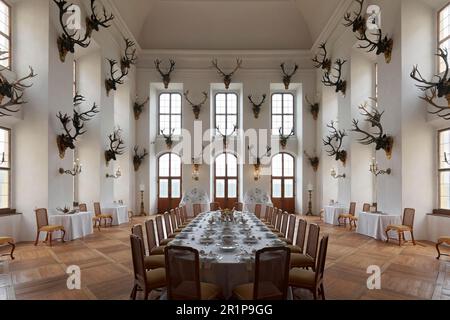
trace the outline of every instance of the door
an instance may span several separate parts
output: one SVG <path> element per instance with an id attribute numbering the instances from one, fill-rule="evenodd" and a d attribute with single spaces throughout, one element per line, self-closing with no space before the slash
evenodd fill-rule
<path id="1" fill-rule="evenodd" d="M 179 206 L 181 199 L 182 174 L 181 163 L 181 158 L 177 155 L 173 153 L 167 153 L 162 155 L 161 155 L 158 161 L 158 171 L 159 175 L 158 180 L 158 212 L 163 213 Z"/>
<path id="2" fill-rule="evenodd" d="M 237 157 L 230 153 L 223 153 L 216 158 L 215 165 L 215 202 L 219 203 L 222 209 L 233 209 L 235 203 L 238 202 L 238 164 Z"/>
<path id="3" fill-rule="evenodd" d="M 295 214 L 295 161 L 294 157 L 286 153 L 281 153 L 274 156 L 272 160 L 272 199 L 274 206 L 290 213 Z"/>

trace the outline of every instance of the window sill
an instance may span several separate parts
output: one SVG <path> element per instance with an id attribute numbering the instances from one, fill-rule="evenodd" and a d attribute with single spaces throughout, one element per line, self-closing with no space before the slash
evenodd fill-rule
<path id="1" fill-rule="evenodd" d="M 0 212 L 0 217 L 5 217 L 10 216 L 21 215 L 21 213 L 17 213 L 16 210 L 6 209 L 1 209 Z"/>

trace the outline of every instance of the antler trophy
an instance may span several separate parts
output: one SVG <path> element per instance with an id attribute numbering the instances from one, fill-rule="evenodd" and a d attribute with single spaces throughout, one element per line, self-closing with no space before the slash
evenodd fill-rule
<path id="1" fill-rule="evenodd" d="M 237 64 L 235 68 L 231 73 L 227 74 L 221 70 L 222 69 L 218 66 L 218 62 L 215 58 L 212 62 L 213 67 L 217 69 L 218 73 L 223 77 L 224 85 L 225 83 L 225 88 L 228 90 L 232 81 L 232 78 L 234 75 L 242 66 L 243 61 L 241 59 L 237 59 Z"/>
<path id="2" fill-rule="evenodd" d="M 288 142 L 290 138 L 291 137 L 295 135 L 295 132 L 293 127 L 289 135 L 285 136 L 284 134 L 283 136 L 283 130 L 281 127 L 279 130 L 280 144 L 283 150 L 286 149 Z"/>
<path id="3" fill-rule="evenodd" d="M 331 148 L 327 152 L 330 157 L 335 157 L 335 161 L 341 161 L 345 167 L 346 163 L 347 157 L 347 152 L 343 148 L 343 140 L 347 135 L 345 130 L 338 130 L 335 126 L 336 123 L 333 120 L 327 127 L 331 130 L 330 133 L 323 141 L 324 146 Z"/>
<path id="4" fill-rule="evenodd" d="M 256 103 L 253 99 L 252 95 L 249 95 L 248 98 L 251 104 L 252 104 L 252 108 L 254 115 L 255 119 L 258 119 L 260 114 L 262 105 L 265 103 L 267 96 L 266 94 L 263 94 L 262 99 L 260 102 L 261 103 Z"/>
<path id="5" fill-rule="evenodd" d="M 83 96 L 77 94 L 74 98 L 73 102 L 74 106 L 73 116 L 71 117 L 66 114 L 59 113 L 57 117 L 60 121 L 63 127 L 65 132 L 57 137 L 57 144 L 60 158 L 62 159 L 65 157 L 65 153 L 67 149 L 75 150 L 75 143 L 80 136 L 86 133 L 84 129 L 85 123 L 91 120 L 99 111 L 97 105 L 94 103 L 92 108 L 85 112 L 81 112 L 77 109 L 85 100 Z M 72 128 L 68 127 L 71 123 Z M 71 132 L 73 128 L 74 132 Z"/>
<path id="6" fill-rule="evenodd" d="M 198 121 L 202 106 L 207 102 L 208 98 L 208 94 L 205 92 L 203 92 L 204 99 L 199 103 L 197 104 L 193 103 L 191 99 L 189 97 L 189 91 L 184 92 L 184 96 L 186 100 L 192 107 L 193 112 L 195 116 L 195 119 Z"/>
<path id="7" fill-rule="evenodd" d="M 145 105 L 149 102 L 149 98 L 147 98 L 142 104 L 138 103 L 138 101 L 135 102 L 133 107 L 134 115 L 136 121 L 139 120 L 140 116 L 144 110 Z"/>
<path id="8" fill-rule="evenodd" d="M 367 102 L 365 104 L 359 107 L 361 114 L 365 117 L 365 121 L 369 123 L 372 127 L 372 128 L 376 127 L 379 131 L 376 135 L 368 131 L 362 130 L 359 126 L 359 121 L 355 119 L 353 121 L 353 132 L 361 133 L 365 135 L 365 137 L 358 140 L 361 144 L 366 145 L 376 144 L 376 150 L 378 151 L 382 149 L 385 150 L 387 158 L 391 160 L 394 142 L 394 138 L 391 136 L 384 133 L 383 127 L 381 123 L 381 119 L 384 113 L 385 112 L 380 113 L 380 111 L 376 108 L 372 108 L 372 111 L 369 112 Z"/>
<path id="9" fill-rule="evenodd" d="M 142 153 L 139 153 L 139 147 L 137 146 L 135 146 L 134 151 L 133 163 L 135 172 L 137 172 L 139 169 L 142 163 L 149 154 L 146 149 L 145 150 L 144 148 Z"/>
<path id="10" fill-rule="evenodd" d="M 30 88 L 32 84 L 28 85 L 23 82 L 25 81 L 34 78 L 36 75 L 30 66 L 30 72 L 28 75 L 13 82 L 9 82 L 7 78 L 0 72 L 0 117 L 6 116 L 10 116 L 9 112 L 10 113 L 16 113 L 21 109 L 19 108 L 14 109 L 10 107 L 16 106 L 20 107 L 22 105 L 28 103 L 22 99 L 24 94 L 25 89 Z M 5 103 L 2 102 L 6 96 L 10 100 Z"/>
<path id="11" fill-rule="evenodd" d="M 313 103 L 309 100 L 307 96 L 305 96 L 305 99 L 307 103 L 308 103 L 310 107 L 310 111 L 313 116 L 314 121 L 315 120 L 318 120 L 318 116 L 320 111 L 320 106 L 318 102 Z"/>
<path id="12" fill-rule="evenodd" d="M 256 161 L 254 164 L 255 171 L 254 172 L 254 177 L 255 181 L 258 181 L 260 177 L 262 161 L 265 157 L 270 157 L 271 155 L 272 148 L 269 146 L 266 147 L 266 152 L 264 155 L 260 156 L 259 153 L 256 155 L 252 153 L 252 151 L 254 148 L 254 146 L 250 147 L 249 145 L 248 149 L 251 154 Z"/>
<path id="13" fill-rule="evenodd" d="M 112 14 L 108 15 L 105 8 L 103 6 L 103 17 L 101 18 L 97 16 L 96 11 L 95 0 L 91 0 L 91 11 L 92 13 L 90 17 L 86 18 L 86 36 L 91 37 L 93 30 L 97 31 L 97 33 L 100 29 L 100 27 L 107 28 L 111 26 L 107 24 L 114 19 L 114 15 Z"/>
<path id="14" fill-rule="evenodd" d="M 128 69 L 125 69 L 125 74 L 121 68 L 120 71 L 121 74 L 120 77 L 116 77 L 117 72 L 120 72 L 116 69 L 117 61 L 110 59 L 108 59 L 110 67 L 110 78 L 105 80 L 105 84 L 107 92 L 108 97 L 109 95 L 111 90 L 117 91 L 117 85 L 120 85 L 124 83 L 124 79 L 128 74 Z"/>
<path id="15" fill-rule="evenodd" d="M 128 71 L 127 70 L 131 68 L 131 66 L 136 64 L 137 60 L 136 52 L 137 50 L 134 42 L 128 39 L 125 39 L 126 46 L 124 55 L 121 60 L 121 70 L 123 74 L 128 73 Z"/>
<path id="16" fill-rule="evenodd" d="M 450 120 L 450 85 L 449 72 L 448 53 L 447 49 L 443 49 L 439 48 L 436 56 L 440 57 L 443 61 L 445 65 L 445 71 L 441 77 L 439 74 L 434 75 L 432 81 L 425 80 L 418 69 L 418 66 L 414 66 L 413 70 L 411 73 L 411 77 L 418 82 L 417 86 L 421 91 L 425 92 L 424 96 L 420 98 L 425 101 L 431 105 L 436 111 L 429 111 L 429 113 L 437 115 L 442 118 L 446 120 Z M 440 106 L 435 100 L 438 98 L 445 98 L 447 101 L 447 106 Z M 429 89 L 430 94 L 426 93 Z M 433 79 L 437 79 L 434 82 Z"/>
<path id="17" fill-rule="evenodd" d="M 173 138 L 175 130 L 176 129 L 172 129 L 171 133 L 168 135 L 165 134 L 163 129 L 162 131 L 161 129 L 161 135 L 164 137 L 166 145 L 168 149 L 171 149 L 173 145 Z"/>
<path id="18" fill-rule="evenodd" d="M 122 138 L 121 137 L 121 130 L 117 129 L 110 135 L 109 136 L 110 144 L 109 148 L 105 153 L 105 157 L 107 165 L 108 166 L 110 161 L 115 161 L 117 160 L 117 156 L 125 154 L 124 153 L 124 142 Z"/>
<path id="19" fill-rule="evenodd" d="M 318 69 L 322 69 L 326 71 L 326 72 L 330 72 L 331 70 L 331 63 L 332 65 L 331 59 L 328 58 L 328 54 L 326 48 L 326 43 L 322 43 L 319 48 L 324 52 L 315 56 L 312 61 L 315 62 L 315 63 L 314 67 Z"/>
<path id="20" fill-rule="evenodd" d="M 367 34 L 368 29 L 367 26 L 367 18 L 362 15 L 364 0 L 356 0 L 360 8 L 359 12 L 354 12 L 355 17 L 352 20 L 352 13 L 346 13 L 344 18 L 347 22 L 345 26 L 353 28 L 353 32 L 357 32 L 357 39 L 366 43 L 363 45 L 359 45 L 359 49 L 366 49 L 370 52 L 375 51 L 377 56 L 378 55 L 384 54 L 386 63 L 390 63 L 392 58 L 393 43 L 393 39 L 386 36 L 383 37 L 382 30 L 378 28 L 377 33 L 371 35 L 377 37 L 376 41 L 371 40 Z"/>
<path id="21" fill-rule="evenodd" d="M 289 88 L 291 81 L 292 78 L 296 73 L 299 68 L 299 67 L 296 63 L 293 70 L 290 74 L 286 70 L 285 63 L 282 63 L 281 66 L 282 71 L 284 75 L 283 80 L 284 85 L 286 90 L 289 90 Z"/>
<path id="22" fill-rule="evenodd" d="M 161 61 L 158 59 L 154 61 L 156 68 L 160 74 L 162 78 L 165 88 L 166 89 L 168 89 L 171 81 L 171 75 L 172 73 L 175 69 L 176 62 L 173 60 L 169 60 L 170 64 L 170 66 L 167 72 L 162 71 L 161 69 L 161 65 L 162 61 Z"/>
<path id="23" fill-rule="evenodd" d="M 310 156 L 305 150 L 304 153 L 306 157 L 307 157 L 310 163 L 313 168 L 314 172 L 317 172 L 319 167 L 320 161 L 320 159 L 316 156 Z"/>
<path id="24" fill-rule="evenodd" d="M 333 69 L 338 72 L 337 76 L 332 75 L 331 74 L 331 72 L 326 72 L 323 77 L 322 79 L 322 83 L 326 86 L 331 87 L 335 87 L 336 89 L 335 88 L 336 93 L 341 92 L 345 97 L 347 86 L 347 82 L 341 78 L 342 76 L 342 69 L 343 65 L 348 61 L 345 60 L 337 59 L 335 63 L 336 65 Z M 333 81 L 331 80 L 331 75 L 332 76 L 337 80 Z"/>
<path id="25" fill-rule="evenodd" d="M 227 135 L 222 133 L 217 125 L 216 129 L 217 131 L 222 137 L 223 141 L 223 147 L 225 150 L 228 146 L 228 138 L 232 136 L 237 130 L 237 126 L 235 125 L 234 124 L 234 128 L 231 134 Z"/>

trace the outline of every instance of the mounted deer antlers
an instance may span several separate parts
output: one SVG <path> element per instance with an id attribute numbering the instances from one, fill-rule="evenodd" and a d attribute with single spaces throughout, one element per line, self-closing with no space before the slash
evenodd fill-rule
<path id="1" fill-rule="evenodd" d="M 123 155 L 124 151 L 124 142 L 121 137 L 121 129 L 117 129 L 108 137 L 110 141 L 110 145 L 108 150 L 106 151 L 105 152 L 105 158 L 107 166 L 108 166 L 110 161 L 115 161 L 117 160 L 117 156 L 122 155 Z"/>
<path id="2" fill-rule="evenodd" d="M 320 159 L 316 156 L 310 156 L 305 150 L 304 153 L 306 157 L 307 157 L 310 163 L 313 168 L 314 172 L 317 172 L 319 167 L 320 161 Z"/>
<path id="3" fill-rule="evenodd" d="M 252 108 L 254 115 L 255 119 L 258 119 L 260 114 L 262 105 L 265 103 L 267 96 L 266 94 L 263 94 L 261 102 L 259 104 L 255 102 L 254 101 L 252 95 L 249 95 L 248 98 L 253 107 Z"/>
<path id="4" fill-rule="evenodd" d="M 139 120 L 140 116 L 142 113 L 146 104 L 149 102 L 149 98 L 148 98 L 141 104 L 140 105 L 137 101 L 135 102 L 133 107 L 134 115 L 136 121 Z"/>
<path id="5" fill-rule="evenodd" d="M 97 31 L 97 33 L 100 29 L 100 27 L 107 28 L 111 26 L 107 24 L 110 22 L 114 19 L 114 15 L 112 14 L 108 15 L 105 8 L 103 6 L 103 17 L 101 18 L 97 16 L 96 11 L 95 0 L 91 0 L 91 14 L 90 18 L 86 18 L 86 36 L 91 37 L 93 30 Z"/>
<path id="6" fill-rule="evenodd" d="M 291 81 L 292 78 L 296 73 L 299 68 L 299 67 L 296 63 L 293 70 L 290 74 L 286 70 L 285 63 L 282 63 L 281 66 L 282 71 L 284 75 L 283 80 L 284 85 L 286 90 L 289 90 L 289 88 Z"/>
<path id="7" fill-rule="evenodd" d="M 434 75 L 431 81 L 425 80 L 418 69 L 418 66 L 414 66 L 410 76 L 419 83 L 417 86 L 421 91 L 425 92 L 424 96 L 420 98 L 427 102 L 437 110 L 429 113 L 435 114 L 444 119 L 449 120 L 450 109 L 450 83 L 449 74 L 448 51 L 444 49 L 439 48 L 436 56 L 440 57 L 444 61 L 445 65 L 445 71 L 441 77 L 439 74 Z M 440 106 L 434 101 L 437 98 L 446 98 L 447 102 L 447 107 Z M 426 93 L 430 89 L 431 94 Z M 433 79 L 437 79 L 434 82 Z"/>
<path id="8" fill-rule="evenodd" d="M 30 66 L 30 72 L 28 75 L 13 82 L 9 82 L 6 77 L 5 77 L 0 72 L 0 117 L 6 116 L 10 116 L 10 113 L 16 113 L 21 109 L 17 108 L 14 109 L 10 107 L 16 106 L 20 107 L 22 105 L 28 103 L 22 99 L 24 94 L 25 89 L 30 88 L 32 84 L 28 85 L 23 82 L 25 81 L 34 78 L 36 75 Z M 9 102 L 3 103 L 3 101 L 5 97 L 9 98 Z"/>
<path id="9" fill-rule="evenodd" d="M 309 100 L 307 96 L 305 96 L 305 101 L 309 104 L 310 108 L 310 111 L 313 116 L 314 121 L 315 120 L 318 120 L 318 116 L 320 111 L 320 106 L 318 102 L 313 103 Z"/>
<path id="10" fill-rule="evenodd" d="M 75 150 L 75 143 L 80 136 L 86 133 L 84 129 L 85 123 L 91 120 L 99 111 L 97 105 L 94 103 L 92 108 L 85 112 L 81 112 L 77 109 L 85 100 L 83 96 L 77 94 L 74 98 L 73 102 L 74 106 L 73 116 L 71 117 L 66 114 L 59 113 L 57 117 L 60 121 L 63 127 L 65 132 L 57 137 L 57 144 L 60 158 L 62 159 L 65 157 L 65 153 L 67 149 Z M 72 128 L 69 128 L 69 124 L 71 124 Z M 73 128 L 74 130 L 73 134 L 72 130 Z"/>
<path id="11" fill-rule="evenodd" d="M 218 65 L 218 63 L 217 59 L 214 59 L 212 62 L 213 67 L 217 69 L 218 73 L 223 77 L 224 85 L 225 83 L 225 88 L 228 90 L 232 81 L 232 78 L 234 75 L 242 66 L 243 61 L 241 59 L 237 59 L 237 65 L 234 70 L 230 73 L 228 74 L 224 73 Z"/>
<path id="12" fill-rule="evenodd" d="M 365 117 L 365 121 L 369 123 L 372 127 L 372 128 L 376 127 L 379 131 L 378 133 L 374 134 L 370 132 L 362 130 L 359 126 L 359 121 L 355 119 L 353 121 L 353 132 L 361 133 L 365 135 L 364 137 L 358 140 L 361 144 L 366 145 L 376 144 L 376 150 L 378 151 L 382 149 L 385 150 L 388 159 L 391 159 L 394 140 L 392 136 L 384 134 L 383 127 L 381 123 L 381 119 L 384 113 L 383 111 L 381 114 L 377 108 L 372 108 L 372 112 L 368 110 L 368 106 L 366 102 L 365 104 L 360 106 L 361 114 Z"/>
<path id="13" fill-rule="evenodd" d="M 176 62 L 173 60 L 169 60 L 170 64 L 170 66 L 167 72 L 163 72 L 161 69 L 161 65 L 162 61 L 161 61 L 158 59 L 154 61 L 156 68 L 160 74 L 162 78 L 165 88 L 166 89 L 168 89 L 171 81 L 171 75 L 172 73 L 175 69 Z"/>
<path id="14" fill-rule="evenodd" d="M 169 136 L 164 133 L 164 130 L 161 130 L 161 135 L 164 137 L 166 145 L 168 149 L 171 149 L 173 145 L 173 138 L 175 130 L 176 129 L 172 129 L 172 130 Z"/>
<path id="15" fill-rule="evenodd" d="M 280 144 L 283 150 L 286 149 L 289 138 L 295 135 L 295 131 L 293 127 L 289 135 L 285 136 L 284 134 L 283 136 L 283 132 L 282 128 L 279 128 L 279 132 Z"/>
<path id="16" fill-rule="evenodd" d="M 330 133 L 323 141 L 324 146 L 331 148 L 327 152 L 330 157 L 335 157 L 335 161 L 341 161 L 345 167 L 346 163 L 347 157 L 347 151 L 343 150 L 343 140 L 347 135 L 345 130 L 338 130 L 335 126 L 336 123 L 333 121 L 326 127 L 331 130 Z"/>
<path id="17" fill-rule="evenodd" d="M 392 58 L 393 43 L 393 39 L 386 36 L 383 37 L 382 31 L 378 28 L 376 41 L 372 41 L 367 34 L 368 29 L 367 26 L 367 18 L 362 15 L 364 0 L 355 0 L 360 6 L 359 12 L 354 12 L 355 17 L 352 20 L 352 14 L 347 12 L 344 18 L 347 23 L 343 25 L 347 27 L 352 27 L 353 32 L 358 32 L 357 39 L 366 43 L 365 45 L 359 45 L 359 49 L 366 49 L 370 52 L 375 51 L 377 55 L 384 54 L 386 63 L 390 63 Z"/>
<path id="18" fill-rule="evenodd" d="M 326 72 L 322 78 L 322 82 L 325 86 L 334 87 L 336 88 L 336 93 L 341 92 L 345 97 L 347 86 L 347 82 L 341 78 L 342 76 L 342 69 L 343 65 L 348 61 L 345 60 L 337 59 L 335 63 L 336 65 L 333 69 L 338 72 L 337 76 L 331 74 L 331 72 Z M 333 81 L 331 80 L 330 76 L 332 76 L 337 80 Z"/>
<path id="19" fill-rule="evenodd" d="M 331 63 L 332 65 L 331 58 L 330 60 L 327 56 L 328 54 L 326 48 L 326 43 L 322 43 L 319 48 L 319 49 L 323 50 L 323 53 L 318 55 L 315 56 L 312 61 L 316 63 L 315 64 L 314 67 L 318 69 L 320 68 L 326 71 L 326 72 L 330 72 L 331 70 Z"/>
<path id="20" fill-rule="evenodd" d="M 206 103 L 208 99 L 208 95 L 207 92 L 203 92 L 204 99 L 200 103 L 196 104 L 192 102 L 192 101 L 189 97 L 189 91 L 184 92 L 184 96 L 186 100 L 192 107 L 193 112 L 195 116 L 195 119 L 198 121 L 202 106 Z"/>
<path id="21" fill-rule="evenodd" d="M 255 181 L 258 181 L 260 176 L 262 161 L 263 158 L 272 156 L 271 155 L 271 151 L 273 149 L 269 146 L 266 147 L 266 152 L 264 155 L 260 156 L 259 154 L 255 155 L 251 152 L 254 148 L 254 146 L 250 147 L 249 145 L 248 149 L 252 156 L 256 159 L 256 163 L 254 165 L 255 169 L 255 173 L 254 177 Z"/>
<path id="22" fill-rule="evenodd" d="M 121 69 L 122 73 L 128 73 L 127 70 L 131 68 L 131 66 L 136 64 L 137 60 L 135 44 L 134 42 L 128 39 L 125 39 L 126 45 L 125 53 L 121 60 Z"/>
<path id="23" fill-rule="evenodd" d="M 121 70 L 120 69 L 121 74 L 120 77 L 116 77 L 117 72 L 119 72 L 119 70 L 115 69 L 116 65 L 117 65 L 117 61 L 110 59 L 108 59 L 110 67 L 110 78 L 105 80 L 105 84 L 107 92 L 108 97 L 109 95 L 111 90 L 117 91 L 117 85 L 120 85 L 124 83 L 124 79 L 128 74 L 128 68 L 125 73 Z"/>
<path id="24" fill-rule="evenodd" d="M 217 132 L 222 136 L 223 140 L 223 147 L 225 150 L 228 146 L 228 138 L 232 136 L 237 130 L 237 126 L 235 125 L 234 124 L 234 128 L 231 134 L 227 135 L 222 133 L 219 128 L 220 127 L 216 127 Z"/>
<path id="25" fill-rule="evenodd" d="M 142 163 L 149 154 L 146 149 L 143 149 L 143 153 L 139 153 L 139 148 L 140 147 L 136 146 L 134 148 L 134 155 L 133 159 L 134 169 L 136 173 L 139 169 Z"/>

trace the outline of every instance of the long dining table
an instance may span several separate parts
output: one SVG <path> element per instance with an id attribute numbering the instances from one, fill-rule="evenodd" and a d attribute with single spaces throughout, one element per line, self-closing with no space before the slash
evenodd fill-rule
<path id="1" fill-rule="evenodd" d="M 236 286 L 253 282 L 255 269 L 255 257 L 258 250 L 268 247 L 286 246 L 286 243 L 282 241 L 262 222 L 252 213 L 233 212 L 232 221 L 227 222 L 221 221 L 221 212 L 206 212 L 196 217 L 169 245 L 193 247 L 200 253 L 200 263 L 201 281 L 215 284 L 221 287 L 225 298 L 228 299 L 232 297 L 232 291 Z"/>

